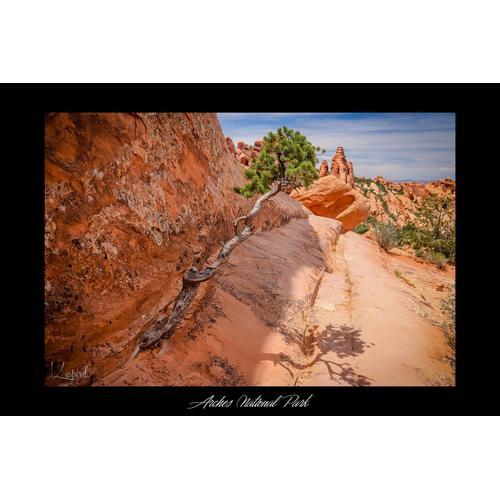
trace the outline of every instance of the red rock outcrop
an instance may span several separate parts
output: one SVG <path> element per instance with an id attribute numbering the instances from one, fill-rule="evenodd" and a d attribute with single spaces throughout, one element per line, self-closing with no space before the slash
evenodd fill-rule
<path id="1" fill-rule="evenodd" d="M 332 159 L 330 173 L 342 181 L 346 183 L 352 187 L 354 187 L 354 175 L 352 162 L 347 162 L 345 155 L 344 150 L 342 146 L 338 146 L 335 154 Z"/>
<path id="2" fill-rule="evenodd" d="M 82 370 L 85 365 L 92 377 L 99 377 L 115 367 L 129 356 L 135 341 L 170 303 L 179 291 L 183 272 L 197 260 L 203 262 L 218 250 L 220 243 L 233 235 L 232 221 L 250 209 L 254 202 L 234 193 L 233 187 L 245 183 L 243 172 L 222 132 L 216 115 L 207 113 L 49 113 L 45 118 L 45 312 L 46 322 L 45 349 L 47 366 L 52 362 L 56 371 L 64 362 L 64 370 Z M 265 230 L 287 223 L 290 219 L 307 217 L 307 211 L 285 194 L 281 193 L 264 207 L 255 222 L 257 230 Z"/>
<path id="3" fill-rule="evenodd" d="M 239 154 L 241 155 L 238 155 L 238 161 L 244 166 L 248 166 L 250 162 L 250 158 L 247 156 L 243 154 Z"/>
<path id="4" fill-rule="evenodd" d="M 244 142 L 240 141 L 237 144 L 237 146 L 238 150 L 243 151 L 245 150 L 247 152 L 249 151 L 249 147 Z"/>
<path id="5" fill-rule="evenodd" d="M 226 137 L 226 141 L 230 152 L 234 154 L 236 153 L 236 149 L 232 140 L 230 137 Z"/>
<path id="6" fill-rule="evenodd" d="M 254 143 L 254 149 L 259 152 L 260 152 L 264 144 L 262 140 L 256 140 Z"/>
<path id="7" fill-rule="evenodd" d="M 248 166 L 251 160 L 257 156 L 260 152 L 264 143 L 260 140 L 256 140 L 253 146 L 248 145 L 240 140 L 237 144 L 237 146 L 233 152 L 238 162 L 244 166 Z M 226 140 L 233 142 L 231 138 L 227 137 Z"/>
<path id="8" fill-rule="evenodd" d="M 354 174 L 353 163 L 349 161 L 348 163 L 347 182 L 351 187 L 354 187 Z"/>
<path id="9" fill-rule="evenodd" d="M 455 199 L 455 181 L 449 178 L 425 183 L 421 183 L 413 181 L 403 182 L 394 182 L 386 179 L 378 175 L 375 179 L 356 178 L 356 189 L 369 199 L 371 206 L 371 213 L 376 219 L 386 223 L 391 222 L 400 227 L 415 219 L 415 213 L 422 201 L 430 195 L 445 196 Z"/>
<path id="10" fill-rule="evenodd" d="M 320 179 L 308 189 L 293 190 L 290 194 L 315 214 L 337 219 L 343 223 L 344 231 L 350 230 L 368 217 L 369 213 L 369 203 L 357 191 L 352 189 L 354 185 L 354 175 L 352 162 L 347 162 L 343 147 L 339 146 L 332 160 L 330 172 L 328 172 L 328 162 L 324 159 L 319 168 Z M 252 153 L 258 153 L 263 145 L 263 141 L 255 141 L 254 147 L 250 147 L 243 142 L 238 142 L 235 156 L 242 165 L 248 166 Z"/>
<path id="11" fill-rule="evenodd" d="M 319 176 L 322 177 L 323 177 L 326 175 L 328 175 L 328 164 L 326 160 L 323 160 L 320 166 L 319 172 Z"/>
<path id="12" fill-rule="evenodd" d="M 366 219 L 370 213 L 370 204 L 366 198 L 347 184 L 339 179 L 334 175 L 327 175 L 318 179 L 307 189 L 303 188 L 293 191 L 290 195 L 299 201 L 316 215 L 333 218 L 342 222 L 344 231 L 351 230 Z"/>

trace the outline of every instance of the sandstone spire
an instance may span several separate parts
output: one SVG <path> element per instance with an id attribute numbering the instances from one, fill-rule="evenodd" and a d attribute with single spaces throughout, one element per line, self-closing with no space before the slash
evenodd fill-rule
<path id="1" fill-rule="evenodd" d="M 226 137 L 226 142 L 229 149 L 231 153 L 235 154 L 236 153 L 236 149 L 232 140 L 230 137 Z"/>
<path id="2" fill-rule="evenodd" d="M 352 162 L 349 161 L 348 163 L 347 182 L 351 187 L 354 187 L 354 175 L 353 166 Z"/>
<path id="3" fill-rule="evenodd" d="M 332 159 L 331 174 L 335 176 L 344 182 L 347 182 L 347 174 L 348 166 L 346 161 L 343 147 L 337 147 L 335 155 Z"/>
<path id="4" fill-rule="evenodd" d="M 321 177 L 328 175 L 328 164 L 326 160 L 323 160 L 320 166 L 319 175 Z"/>

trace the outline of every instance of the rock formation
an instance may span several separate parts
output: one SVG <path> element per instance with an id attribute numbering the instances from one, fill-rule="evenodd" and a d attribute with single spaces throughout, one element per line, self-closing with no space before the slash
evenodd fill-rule
<path id="1" fill-rule="evenodd" d="M 355 182 L 354 178 L 354 174 L 353 163 L 349 161 L 348 164 L 347 183 L 352 187 L 354 187 L 354 182 Z"/>
<path id="2" fill-rule="evenodd" d="M 322 177 L 328 175 L 328 164 L 326 160 L 323 160 L 320 166 L 319 172 L 319 176 Z"/>
<path id="3" fill-rule="evenodd" d="M 232 140 L 230 137 L 226 137 L 226 141 L 230 152 L 234 154 L 236 153 L 236 149 Z"/>
<path id="4" fill-rule="evenodd" d="M 367 218 L 370 211 L 369 203 L 354 188 L 354 175 L 352 162 L 347 162 L 343 147 L 339 146 L 332 160 L 331 168 L 329 173 L 327 160 L 323 160 L 319 168 L 320 179 L 309 188 L 290 191 L 290 195 L 299 201 L 306 207 L 311 210 L 314 214 L 337 219 L 343 223 L 344 231 L 350 230 Z M 252 154 L 257 154 L 263 145 L 263 141 L 256 141 L 252 147 L 242 142 L 238 142 L 235 156 L 242 165 L 247 166 Z"/>
<path id="5" fill-rule="evenodd" d="M 342 181 L 334 175 L 328 175 L 317 179 L 308 189 L 302 188 L 294 191 L 290 194 L 315 214 L 320 216 L 334 218 L 342 222 L 344 231 L 351 230 L 366 219 L 370 213 L 370 205 L 367 199 L 349 185 Z"/>
<path id="6" fill-rule="evenodd" d="M 330 173 L 342 181 L 346 183 L 352 187 L 354 187 L 354 175 L 352 162 L 347 162 L 344 151 L 343 146 L 338 146 L 336 152 L 332 159 Z"/>
<path id="7" fill-rule="evenodd" d="M 87 368 L 92 377 L 100 377 L 128 358 L 136 340 L 169 305 L 180 289 L 183 272 L 197 261 L 204 262 L 219 250 L 219 245 L 234 234 L 233 220 L 250 209 L 254 203 L 233 192 L 233 187 L 245 184 L 243 172 L 223 134 L 215 114 L 201 113 L 52 113 L 47 115 L 45 126 L 45 310 L 46 325 L 45 348 L 47 367 L 56 370 L 64 363 L 64 370 Z M 283 192 L 264 207 L 255 222 L 256 229 L 265 230 L 286 223 L 291 219 L 307 217 L 307 211 Z"/>
<path id="8" fill-rule="evenodd" d="M 251 159 L 255 158 L 261 150 L 263 145 L 263 140 L 256 140 L 252 146 L 248 145 L 240 140 L 237 144 L 237 146 L 233 152 L 238 162 L 244 166 L 249 166 Z M 226 140 L 234 144 L 231 138 L 227 136 Z"/>
<path id="9" fill-rule="evenodd" d="M 377 219 L 386 223 L 390 222 L 400 227 L 415 219 L 415 213 L 419 206 L 421 201 L 432 194 L 438 196 L 446 196 L 455 199 L 455 181 L 449 178 L 425 183 L 421 183 L 412 181 L 406 182 L 394 182 L 379 176 L 372 179 L 360 178 L 356 179 L 356 190 L 360 192 L 369 199 L 371 207 L 371 215 Z"/>

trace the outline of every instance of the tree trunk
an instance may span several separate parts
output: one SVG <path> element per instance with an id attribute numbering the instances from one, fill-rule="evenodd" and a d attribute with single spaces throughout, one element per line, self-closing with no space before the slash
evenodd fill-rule
<path id="1" fill-rule="evenodd" d="M 247 215 L 240 217 L 234 221 L 235 236 L 226 242 L 222 247 L 216 259 L 203 270 L 192 267 L 183 274 L 182 288 L 176 299 L 171 312 L 168 317 L 157 321 L 155 325 L 143 335 L 132 355 L 130 360 L 134 358 L 141 350 L 152 348 L 162 341 L 170 338 L 183 318 L 188 308 L 196 295 L 199 284 L 212 278 L 234 249 L 253 234 L 252 222 L 261 209 L 262 205 L 278 193 L 285 184 L 278 182 L 271 190 L 260 197 Z M 244 223 L 243 228 L 239 231 L 240 223 Z"/>

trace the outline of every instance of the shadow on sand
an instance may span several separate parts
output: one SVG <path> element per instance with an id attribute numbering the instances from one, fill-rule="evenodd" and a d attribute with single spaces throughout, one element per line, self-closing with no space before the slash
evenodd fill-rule
<path id="1" fill-rule="evenodd" d="M 333 353 L 340 359 L 356 357 L 364 352 L 366 348 L 372 347 L 361 339 L 361 330 L 346 325 L 334 326 L 330 324 L 323 330 L 318 332 L 318 325 L 309 328 L 309 334 L 302 342 L 295 338 L 291 341 L 298 345 L 305 356 L 313 358 L 308 362 L 300 363 L 293 360 L 286 354 L 282 352 L 275 354 L 265 354 L 264 359 L 270 360 L 286 369 L 297 384 L 299 374 L 294 374 L 291 369 L 300 370 L 306 370 L 320 363 L 324 364 L 331 380 L 338 384 L 356 386 L 369 386 L 372 379 L 356 372 L 348 362 L 338 362 L 329 358 L 329 354 Z"/>

